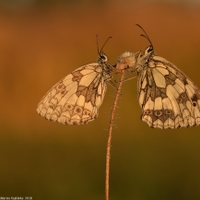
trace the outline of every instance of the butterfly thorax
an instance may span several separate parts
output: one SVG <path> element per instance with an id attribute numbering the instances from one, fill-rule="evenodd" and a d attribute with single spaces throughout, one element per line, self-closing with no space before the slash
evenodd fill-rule
<path id="1" fill-rule="evenodd" d="M 98 58 L 97 62 L 100 64 L 103 64 L 108 62 L 108 57 L 106 56 L 107 55 L 102 52 L 100 52 Z"/>
<path id="2" fill-rule="evenodd" d="M 108 62 L 108 57 L 102 52 L 100 52 L 99 55 L 97 62 L 98 62 L 102 69 L 102 74 L 105 80 L 110 80 L 112 77 L 113 68 L 112 67 Z"/>

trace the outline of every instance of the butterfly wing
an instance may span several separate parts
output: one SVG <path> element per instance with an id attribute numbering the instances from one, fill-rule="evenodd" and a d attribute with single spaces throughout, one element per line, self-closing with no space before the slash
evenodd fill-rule
<path id="1" fill-rule="evenodd" d="M 138 83 L 138 95 L 139 103 L 142 109 L 142 113 L 141 117 L 150 127 L 163 129 L 195 126 L 200 124 L 200 91 L 196 85 L 182 72 L 174 65 L 165 59 L 159 56 L 152 56 L 148 62 L 146 68 L 145 65 L 139 76 Z"/>
<path id="2" fill-rule="evenodd" d="M 103 101 L 107 86 L 106 82 L 110 80 L 112 76 L 111 73 L 112 72 L 110 67 L 107 63 L 103 64 L 96 63 L 92 63 L 80 67 L 65 77 L 52 87 L 42 99 L 39 103 L 37 109 L 38 114 L 39 114 L 46 119 L 64 124 L 71 125 L 76 125 L 85 124 L 95 119 L 98 115 L 98 110 L 101 105 Z"/>

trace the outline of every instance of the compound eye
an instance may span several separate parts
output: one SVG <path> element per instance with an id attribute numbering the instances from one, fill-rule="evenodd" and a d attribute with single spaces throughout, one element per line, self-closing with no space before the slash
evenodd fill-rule
<path id="1" fill-rule="evenodd" d="M 147 52 L 150 53 L 153 51 L 153 47 L 151 46 L 150 45 L 147 49 Z"/>
<path id="2" fill-rule="evenodd" d="M 100 55 L 100 57 L 102 60 L 106 60 L 106 57 L 104 55 Z"/>
<path id="3" fill-rule="evenodd" d="M 104 54 L 100 54 L 99 56 L 101 61 L 106 62 L 108 61 L 108 59 L 106 55 Z"/>

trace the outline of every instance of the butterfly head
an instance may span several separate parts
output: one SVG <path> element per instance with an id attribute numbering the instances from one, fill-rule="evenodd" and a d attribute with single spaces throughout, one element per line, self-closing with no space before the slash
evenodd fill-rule
<path id="1" fill-rule="evenodd" d="M 137 56 L 136 59 L 136 65 L 133 71 L 134 71 L 138 74 L 140 74 L 144 69 L 147 65 L 151 59 L 154 53 L 154 50 L 152 45 L 151 45 L 147 47 L 144 52 L 140 51 Z"/>
<path id="2" fill-rule="evenodd" d="M 98 53 L 98 63 L 103 63 L 101 64 L 106 63 L 108 62 L 108 58 L 102 51 Z"/>
<path id="3" fill-rule="evenodd" d="M 138 61 L 142 62 L 139 64 L 143 65 L 148 62 L 149 62 L 150 58 L 153 56 L 154 52 L 153 44 L 152 43 L 147 33 L 146 32 L 140 25 L 136 24 L 143 32 L 144 33 L 140 35 L 149 41 L 148 42 L 151 44 L 145 49 L 144 53 L 141 53 L 141 51 L 138 57 Z"/>
<path id="4" fill-rule="evenodd" d="M 154 49 L 152 45 L 151 45 L 149 46 L 145 49 L 145 50 L 143 55 L 140 55 L 140 58 L 141 56 L 143 60 L 147 62 L 149 62 L 149 60 L 152 56 L 154 53 Z"/>
<path id="5" fill-rule="evenodd" d="M 148 55 L 152 55 L 154 53 L 154 49 L 152 45 L 151 45 L 149 46 L 145 49 L 145 50 L 144 54 Z"/>
<path id="6" fill-rule="evenodd" d="M 107 38 L 107 40 L 106 40 L 100 50 L 99 48 L 98 39 L 98 35 L 96 35 L 97 47 L 98 59 L 98 63 L 103 63 L 101 64 L 106 63 L 108 62 L 108 58 L 105 54 L 104 52 L 103 54 L 103 49 L 108 40 L 111 39 L 112 37 L 111 36 Z"/>

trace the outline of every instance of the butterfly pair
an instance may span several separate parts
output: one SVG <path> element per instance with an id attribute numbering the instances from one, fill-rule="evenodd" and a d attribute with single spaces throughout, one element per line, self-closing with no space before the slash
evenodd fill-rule
<path id="1" fill-rule="evenodd" d="M 129 52 L 123 53 L 119 58 L 116 65 L 116 72 L 120 74 L 122 70 L 127 70 L 135 73 L 138 77 L 138 98 L 142 111 L 141 119 L 147 123 L 150 127 L 163 129 L 195 126 L 200 124 L 200 91 L 196 85 L 182 72 L 173 64 L 161 57 L 156 55 L 155 54 L 153 46 L 148 36 L 142 27 L 138 25 L 144 32 L 141 36 L 145 37 L 149 42 L 150 44 L 143 53 L 134 54 Z M 37 111 L 41 116 L 49 120 L 69 125 L 76 125 L 85 124 L 95 119 L 98 115 L 98 110 L 103 101 L 107 86 L 107 84 L 112 78 L 113 70 L 113 66 L 108 63 L 108 58 L 102 51 L 105 43 L 99 52 L 98 63 L 91 63 L 80 67 L 65 77 L 50 89 L 38 104 Z"/>

